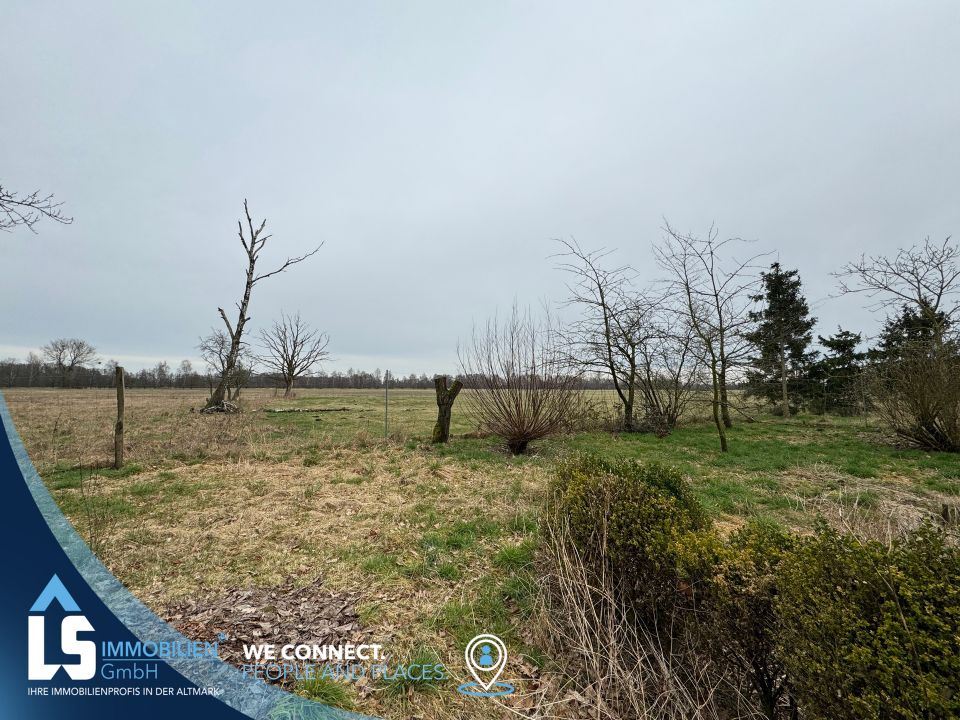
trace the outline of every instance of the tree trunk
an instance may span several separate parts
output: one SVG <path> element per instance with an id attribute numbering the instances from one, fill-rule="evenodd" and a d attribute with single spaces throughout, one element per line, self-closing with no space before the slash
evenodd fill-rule
<path id="1" fill-rule="evenodd" d="M 283 395 L 284 399 L 290 399 L 293 395 L 293 383 L 292 379 L 285 382 L 285 391 Z"/>
<path id="2" fill-rule="evenodd" d="M 623 410 L 624 414 L 623 423 L 624 432 L 635 432 L 634 409 L 633 399 L 631 399 L 624 403 Z"/>
<path id="3" fill-rule="evenodd" d="M 232 343 L 225 363 L 223 372 L 217 385 L 206 404 L 207 408 L 219 406 L 224 402 L 225 396 L 234 400 L 239 399 L 239 388 L 233 393 L 228 393 L 229 387 L 235 373 L 242 342 L 244 326 L 248 319 L 247 314 L 253 286 L 256 280 L 255 275 L 256 256 L 248 250 L 248 266 L 246 276 L 245 288 L 242 300 L 239 306 L 239 312 L 236 327 L 232 327 L 223 309 L 219 308 L 219 312 L 227 328 Z"/>
<path id="4" fill-rule="evenodd" d="M 115 377 L 117 396 L 117 420 L 115 425 L 114 442 L 114 449 L 115 453 L 114 464 L 113 468 L 118 469 L 122 468 L 124 461 L 124 412 L 125 408 L 124 393 L 124 369 L 118 365 L 115 369 Z"/>
<path id="5" fill-rule="evenodd" d="M 726 376 L 726 368 L 721 364 L 718 377 L 719 383 L 719 393 L 721 416 L 723 424 L 725 428 L 731 428 L 733 425 L 729 410 L 729 406 Z"/>
<path id="6" fill-rule="evenodd" d="M 786 369 L 786 357 L 785 348 L 781 344 L 780 353 L 780 361 L 782 397 L 783 417 L 789 417 L 791 413 L 790 413 L 788 389 L 788 383 Z"/>
<path id="7" fill-rule="evenodd" d="M 711 372 L 713 388 L 713 397 L 712 408 L 714 421 L 718 432 L 720 443 L 721 452 L 728 452 L 727 440 L 724 423 L 723 423 L 720 410 L 721 404 L 721 396 L 720 385 L 716 360 L 711 360 Z"/>
<path id="8" fill-rule="evenodd" d="M 636 372 L 635 366 L 631 366 L 631 370 L 632 376 L 627 391 L 627 396 L 624 405 L 624 432 L 633 432 L 637 429 L 634 417 L 635 401 L 635 394 Z"/>
<path id="9" fill-rule="evenodd" d="M 439 376 L 434 379 L 438 409 L 438 418 L 433 431 L 432 443 L 445 443 L 449 440 L 452 409 L 455 400 L 462 387 L 462 382 L 457 378 L 448 389 L 446 376 Z"/>

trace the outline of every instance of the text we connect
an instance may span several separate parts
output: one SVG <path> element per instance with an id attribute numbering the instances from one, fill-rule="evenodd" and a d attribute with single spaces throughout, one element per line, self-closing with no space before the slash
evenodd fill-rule
<path id="1" fill-rule="evenodd" d="M 382 644 L 364 644 L 356 645 L 348 643 L 341 645 L 327 645 L 291 644 L 283 645 L 280 649 L 279 660 L 314 660 L 329 661 L 358 660 L 365 661 L 382 659 Z M 244 644 L 243 649 L 244 655 L 247 660 L 277 660 L 277 649 L 275 644 L 266 644 L 250 645 Z"/>

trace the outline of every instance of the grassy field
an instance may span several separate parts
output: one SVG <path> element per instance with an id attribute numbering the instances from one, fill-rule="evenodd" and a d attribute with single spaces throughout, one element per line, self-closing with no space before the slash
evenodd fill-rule
<path id="1" fill-rule="evenodd" d="M 444 683 L 371 683 L 332 688 L 314 684 L 299 690 L 372 714 L 395 718 L 507 717 L 550 700 L 553 716 L 577 716 L 577 708 L 536 643 L 536 578 L 533 567 L 538 515 L 553 459 L 566 451 L 581 450 L 669 463 L 683 470 L 720 527 L 736 527 L 749 517 L 761 517 L 806 532 L 820 515 L 839 525 L 867 525 L 874 534 L 938 514 L 944 503 L 955 504 L 960 493 L 960 456 L 899 448 L 869 419 L 808 416 L 786 419 L 763 415 L 730 430 L 730 453 L 719 454 L 714 428 L 700 418 L 665 438 L 586 431 L 544 442 L 529 457 L 511 458 L 454 408 L 453 441 L 439 448 L 427 443 L 436 412 L 432 391 L 391 391 L 388 438 L 384 438 L 383 394 L 375 391 L 312 391 L 286 402 L 265 391 L 248 391 L 243 415 L 208 417 L 192 411 L 203 403 L 203 391 L 131 390 L 127 392 L 127 466 L 121 471 L 106 469 L 112 450 L 113 397 L 110 391 L 13 390 L 3 392 L 30 455 L 56 500 L 111 570 L 161 616 L 184 599 L 210 597 L 227 589 L 277 586 L 290 578 L 303 585 L 320 578 L 327 589 L 353 593 L 361 634 L 385 645 L 396 659 L 439 657 L 456 675 Z M 499 704 L 457 695 L 465 642 L 482 630 L 503 636 L 513 656 L 503 678 L 517 680 L 520 691 Z"/>

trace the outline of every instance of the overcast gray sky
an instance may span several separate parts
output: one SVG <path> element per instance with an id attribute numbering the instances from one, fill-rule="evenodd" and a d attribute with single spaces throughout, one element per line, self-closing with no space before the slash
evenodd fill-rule
<path id="1" fill-rule="evenodd" d="M 390 368 L 398 373 L 455 370 L 455 348 L 474 323 L 511 304 L 563 298 L 563 279 L 548 260 L 555 237 L 575 237 L 585 247 L 608 246 L 650 278 L 657 274 L 650 250 L 665 216 L 680 229 L 702 233 L 714 221 L 722 234 L 754 239 L 789 267 L 798 267 L 824 335 L 837 325 L 874 332 L 877 322 L 858 297 L 835 298 L 830 271 L 863 252 L 881 252 L 960 231 L 960 2 L 549 2 L 59 3 L 3 1 L 0 53 L 0 182 L 11 189 L 54 191 L 76 222 L 1 235 L 0 355 L 22 355 L 56 336 L 79 336 L 132 367 L 196 356 L 197 337 L 218 324 L 217 305 L 232 306 L 242 288 L 243 253 L 235 232 L 245 196 L 273 234 L 262 262 L 272 264 L 326 242 L 318 256 L 256 288 L 251 313 L 255 329 L 290 310 L 330 333 L 336 367 Z"/>

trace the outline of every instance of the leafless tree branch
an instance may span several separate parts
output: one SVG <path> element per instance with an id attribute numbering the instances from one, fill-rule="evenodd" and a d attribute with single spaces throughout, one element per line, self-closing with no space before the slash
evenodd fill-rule
<path id="1" fill-rule="evenodd" d="M 62 210 L 63 202 L 55 202 L 53 194 L 41 195 L 39 190 L 25 195 L 21 195 L 0 185 L 0 231 L 12 231 L 15 227 L 23 226 L 36 233 L 34 226 L 42 219 L 46 218 L 62 224 L 69 224 L 73 222 L 73 218 L 65 215 Z"/>

